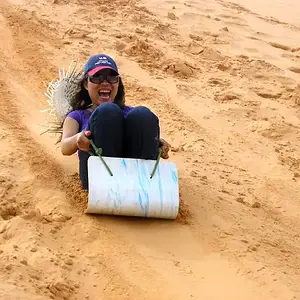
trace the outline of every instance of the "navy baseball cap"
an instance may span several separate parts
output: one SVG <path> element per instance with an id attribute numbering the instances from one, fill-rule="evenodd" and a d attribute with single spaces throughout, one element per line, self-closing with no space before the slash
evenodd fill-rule
<path id="1" fill-rule="evenodd" d="M 118 69 L 115 61 L 109 56 L 105 54 L 98 54 L 91 56 L 87 62 L 84 68 L 84 73 L 89 75 L 93 75 L 99 71 L 103 69 L 111 69 L 117 73 L 119 75 Z"/>

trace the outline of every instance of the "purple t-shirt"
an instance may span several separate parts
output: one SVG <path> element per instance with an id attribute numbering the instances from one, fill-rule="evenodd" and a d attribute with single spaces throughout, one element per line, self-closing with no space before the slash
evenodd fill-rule
<path id="1" fill-rule="evenodd" d="M 87 110 L 75 110 L 71 112 L 67 115 L 67 116 L 77 121 L 79 125 L 79 131 L 82 131 L 87 129 L 89 119 L 92 113 L 91 111 Z M 125 118 L 128 114 L 133 108 L 134 107 L 126 106 L 122 109 L 122 111 Z"/>

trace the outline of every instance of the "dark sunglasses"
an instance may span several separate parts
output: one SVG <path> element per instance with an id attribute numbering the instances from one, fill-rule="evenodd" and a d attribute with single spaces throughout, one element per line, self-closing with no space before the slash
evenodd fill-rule
<path id="1" fill-rule="evenodd" d="M 118 83 L 119 79 L 119 76 L 115 75 L 110 75 L 96 74 L 96 75 L 88 77 L 91 83 L 99 84 L 105 81 L 105 80 L 110 83 L 113 84 Z"/>

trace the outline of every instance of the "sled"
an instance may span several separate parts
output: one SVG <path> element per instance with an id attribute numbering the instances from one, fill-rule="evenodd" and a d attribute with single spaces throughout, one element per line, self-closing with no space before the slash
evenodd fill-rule
<path id="1" fill-rule="evenodd" d="M 178 174 L 177 169 L 175 164 L 171 162 L 160 162 L 160 153 L 157 160 L 150 160 L 126 158 L 104 157 L 98 152 L 97 155 L 90 156 L 88 160 L 88 182 L 89 186 L 88 199 L 88 203 L 86 213 L 95 214 L 115 215 L 152 218 L 175 219 L 177 216 L 179 208 L 179 195 Z"/>

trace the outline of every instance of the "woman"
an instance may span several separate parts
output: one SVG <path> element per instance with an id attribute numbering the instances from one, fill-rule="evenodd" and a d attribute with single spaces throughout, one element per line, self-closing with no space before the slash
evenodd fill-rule
<path id="1" fill-rule="evenodd" d="M 144 106 L 132 107 L 125 105 L 125 94 L 124 87 L 115 62 L 112 58 L 104 54 L 98 54 L 90 57 L 85 66 L 84 71 L 84 78 L 82 82 L 82 88 L 72 105 L 73 109 L 66 117 L 63 124 L 63 131 L 61 143 L 61 150 L 63 155 L 71 155 L 78 151 L 79 159 L 79 173 L 83 188 L 88 190 L 88 182 L 87 161 L 92 151 L 90 144 L 90 139 L 92 139 L 97 148 L 102 148 L 102 156 L 113 157 L 121 157 L 147 159 L 157 160 L 159 148 L 163 151 L 161 155 L 164 159 L 168 159 L 169 144 L 164 140 L 160 138 L 160 134 L 159 121 L 156 115 Z"/>

